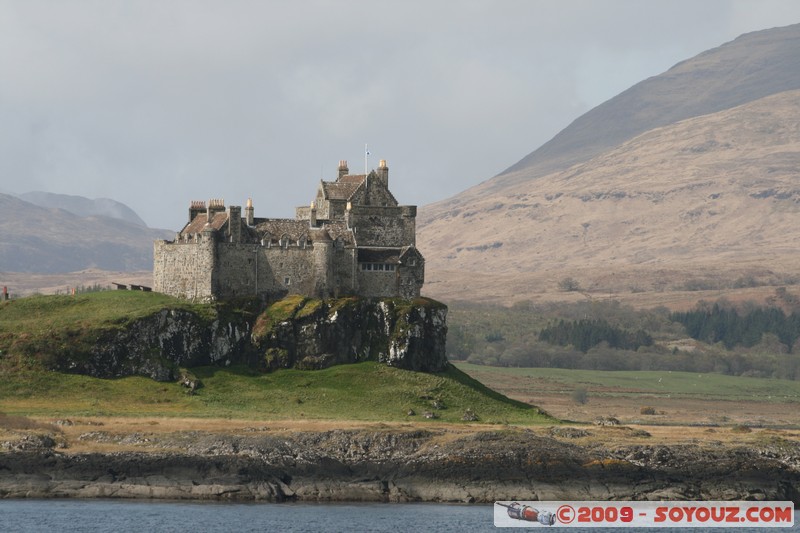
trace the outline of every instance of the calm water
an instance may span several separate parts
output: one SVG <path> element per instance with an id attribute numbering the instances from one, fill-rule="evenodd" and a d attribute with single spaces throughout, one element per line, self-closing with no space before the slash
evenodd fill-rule
<path id="1" fill-rule="evenodd" d="M 151 502 L 108 500 L 0 500 L 0 532 L 55 532 L 64 533 L 87 532 L 184 532 L 191 533 L 211 531 L 254 532 L 339 532 L 428 531 L 443 532 L 524 531 L 529 529 L 504 528 L 499 530 L 493 526 L 493 511 L 491 505 L 390 504 L 252 504 Z M 602 531 L 617 531 L 629 533 L 631 529 L 595 529 L 561 529 L 567 531 L 598 533 Z M 740 533 L 747 529 L 698 529 L 689 530 L 697 533 L 730 531 Z M 771 531 L 800 531 L 800 526 L 789 529 L 774 529 Z M 650 529 L 649 531 L 680 531 L 677 529 Z"/>

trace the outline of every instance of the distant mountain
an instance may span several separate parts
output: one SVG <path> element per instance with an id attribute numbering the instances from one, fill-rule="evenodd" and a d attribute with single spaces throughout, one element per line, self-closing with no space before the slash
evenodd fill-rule
<path id="1" fill-rule="evenodd" d="M 501 174 L 450 199 L 420 209 L 418 245 L 426 258 L 426 294 L 436 297 L 509 302 L 556 290 L 559 281 L 571 276 L 583 289 L 599 292 L 656 291 L 800 282 L 800 250 L 795 239 L 800 220 L 800 82 L 800 25 L 752 33 L 679 64 L 663 74 L 644 81 L 585 114 L 550 141 Z"/>
<path id="2" fill-rule="evenodd" d="M 677 64 L 666 72 L 643 81 L 584 114 L 546 143 L 500 174 L 491 184 L 496 188 L 500 188 L 563 169 L 586 160 L 641 133 L 688 118 L 721 111 L 777 93 L 800 88 L 800 23 L 790 26 L 749 33 L 719 47 Z"/>
<path id="3" fill-rule="evenodd" d="M 38 191 L 32 191 L 17 196 L 23 200 L 41 207 L 62 209 L 81 217 L 102 216 L 123 220 L 140 226 L 147 227 L 146 223 L 130 208 L 124 204 L 108 198 L 91 199 L 79 196 L 60 194 Z"/>
<path id="4" fill-rule="evenodd" d="M 90 268 L 121 271 L 152 270 L 153 250 L 153 240 L 161 238 L 174 238 L 174 233 L 163 230 L 149 229 L 143 225 L 105 216 L 94 216 L 82 217 L 62 209 L 41 207 L 13 196 L 0 194 L 0 271 L 39 273 L 56 273 L 71 272 Z"/>

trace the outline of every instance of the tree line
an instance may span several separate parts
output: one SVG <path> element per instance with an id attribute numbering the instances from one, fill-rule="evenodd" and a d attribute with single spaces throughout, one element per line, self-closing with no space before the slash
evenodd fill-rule
<path id="1" fill-rule="evenodd" d="M 796 301 L 784 290 L 776 289 L 775 299 L 792 312 L 788 314 L 779 307 L 759 307 L 751 303 L 735 305 L 722 300 L 715 304 L 701 302 L 695 310 L 678 313 L 662 308 L 640 310 L 611 301 L 562 304 L 536 304 L 525 302 L 511 306 L 495 306 L 475 304 L 450 305 L 447 346 L 448 358 L 484 365 L 609 370 L 667 370 L 800 379 L 800 299 Z M 687 341 L 690 336 L 696 344 Z"/>
<path id="2" fill-rule="evenodd" d="M 672 313 L 670 319 L 683 325 L 688 335 L 697 340 L 711 344 L 722 343 L 728 351 L 738 346 L 750 348 L 759 344 L 767 333 L 775 335 L 780 343 L 791 353 L 800 334 L 800 315 L 794 312 L 787 316 L 782 309 L 775 307 L 751 309 L 745 312 L 740 312 L 733 308 L 722 306 L 717 303 L 709 308 L 699 308 L 693 311 Z"/>
<path id="3" fill-rule="evenodd" d="M 583 319 L 576 321 L 569 321 L 561 320 L 556 324 L 542 329 L 539 334 L 539 340 L 553 344 L 564 346 L 570 345 L 583 353 L 587 353 L 589 349 L 604 342 L 611 348 L 636 351 L 640 346 L 651 346 L 653 342 L 653 337 L 642 329 L 632 332 L 611 325 L 604 319 Z"/>

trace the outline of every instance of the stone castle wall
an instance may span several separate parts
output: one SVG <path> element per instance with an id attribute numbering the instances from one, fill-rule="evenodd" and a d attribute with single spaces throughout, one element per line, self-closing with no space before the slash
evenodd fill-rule
<path id="1" fill-rule="evenodd" d="M 350 213 L 350 227 L 354 227 L 358 246 L 404 247 L 415 243 L 415 222 L 416 208 L 412 206 L 393 207 L 375 206 L 354 206 Z"/>
<path id="2" fill-rule="evenodd" d="M 281 296 L 288 294 L 300 294 L 321 297 L 355 294 L 357 281 L 354 275 L 355 249 L 334 249 L 333 243 L 323 242 L 305 246 L 269 247 L 253 244 L 223 242 L 175 243 L 156 241 L 154 249 L 154 287 L 156 291 L 196 301 L 207 301 L 215 298 L 229 298 L 254 295 Z"/>
<path id="3" fill-rule="evenodd" d="M 212 294 L 215 257 L 215 243 L 210 239 L 204 242 L 174 243 L 163 241 L 155 241 L 154 246 L 154 291 L 192 300 L 205 300 Z"/>

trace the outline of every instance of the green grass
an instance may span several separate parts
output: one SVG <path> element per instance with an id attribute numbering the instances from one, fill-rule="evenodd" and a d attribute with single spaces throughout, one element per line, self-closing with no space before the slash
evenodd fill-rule
<path id="1" fill-rule="evenodd" d="M 523 368 L 495 367 L 462 363 L 455 363 L 458 369 L 492 387 L 505 392 L 527 390 L 534 393 L 536 386 L 534 380 L 543 379 L 554 385 L 563 383 L 565 392 L 573 389 L 577 386 L 593 389 L 602 389 L 600 395 L 645 394 L 664 396 L 736 401 L 741 400 L 776 402 L 800 402 L 800 381 L 733 376 L 719 374 L 661 371 L 606 371 L 541 368 Z"/>
<path id="2" fill-rule="evenodd" d="M 0 334 L 24 332 L 36 336 L 49 331 L 118 324 L 139 318 L 158 311 L 166 307 L 191 309 L 199 313 L 206 313 L 213 309 L 209 306 L 190 304 L 166 295 L 152 292 L 130 291 L 103 291 L 72 296 L 33 296 L 0 303 Z"/>
<path id="3" fill-rule="evenodd" d="M 481 422 L 520 424 L 554 423 L 534 407 L 504 397 L 454 368 L 438 374 L 404 371 L 376 363 L 337 366 L 317 371 L 281 370 L 268 374 L 260 374 L 244 367 L 226 368 L 207 367 L 190 369 L 205 385 L 192 396 L 176 383 L 160 383 L 140 376 L 109 380 L 48 371 L 40 359 L 47 354 L 87 348 L 102 330 L 124 327 L 132 321 L 167 308 L 191 310 L 203 318 L 212 318 L 222 313 L 249 312 L 245 301 L 224 306 L 194 305 L 161 294 L 130 291 L 108 291 L 68 296 L 29 297 L 0 304 L 0 412 L 22 415 L 55 416 L 158 416 L 260 419 L 304 419 L 383 421 L 424 421 L 424 411 L 436 412 L 439 421 L 459 422 L 467 408 L 477 414 Z M 262 315 L 263 327 L 302 312 L 313 313 L 321 304 L 299 297 L 277 302 Z M 434 400 L 445 405 L 445 409 L 433 409 Z M 344 306 L 350 300 L 338 300 L 335 305 Z M 409 410 L 415 410 L 416 416 L 407 416 Z"/>
<path id="4" fill-rule="evenodd" d="M 269 374 L 260 374 L 243 367 L 228 368 L 204 367 L 191 369 L 204 385 L 191 397 L 176 383 L 160 383 L 141 377 L 106 380 L 80 376 L 38 371 L 20 372 L 0 378 L 0 412 L 18 415 L 43 416 L 147 416 L 256 419 L 309 419 L 375 421 L 426 421 L 421 415 L 425 410 L 438 413 L 439 421 L 460 423 L 465 409 L 472 409 L 484 423 L 530 424 L 553 423 L 553 419 L 540 412 L 537 408 L 507 398 L 490 390 L 455 368 L 439 374 L 432 374 L 400 370 L 372 362 L 351 365 L 342 365 L 319 371 L 282 370 Z M 432 408 L 433 399 L 441 401 L 446 408 L 438 411 Z M 408 409 L 413 409 L 417 416 L 407 416 Z"/>

